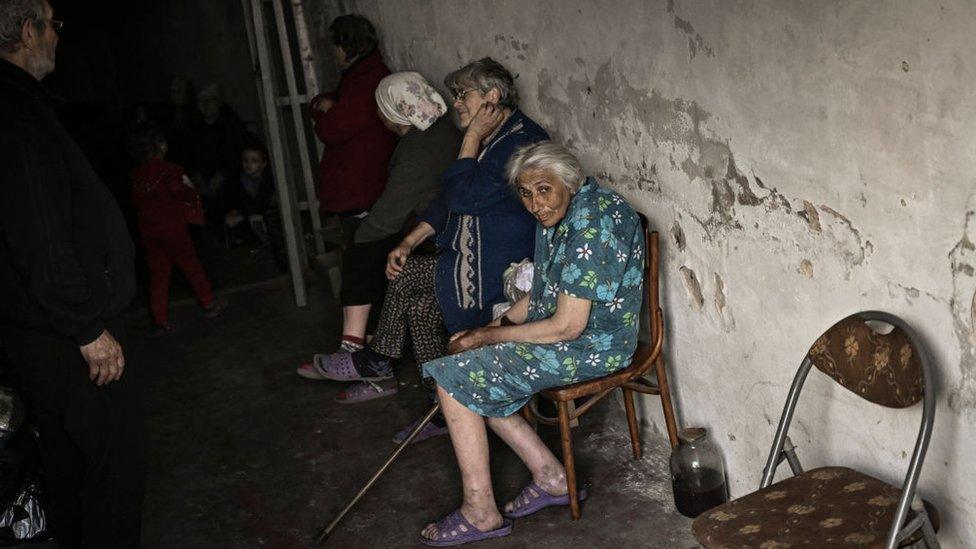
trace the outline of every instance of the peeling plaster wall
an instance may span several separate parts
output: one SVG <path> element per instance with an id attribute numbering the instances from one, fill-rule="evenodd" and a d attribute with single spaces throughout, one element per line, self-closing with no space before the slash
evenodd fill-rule
<path id="1" fill-rule="evenodd" d="M 649 1 L 350 1 L 312 5 L 309 16 L 322 41 L 329 20 L 338 13 L 360 12 L 378 24 L 387 61 L 394 70 L 418 70 L 439 86 L 445 74 L 466 62 L 490 54 L 516 72 L 525 110 L 580 155 L 590 172 L 625 195 L 661 232 L 670 375 L 682 424 L 707 426 L 726 457 L 733 496 L 755 489 L 790 382 L 807 348 L 828 325 L 859 309 L 883 309 L 902 316 L 920 331 L 937 366 L 939 402 L 934 433 L 920 485 L 921 494 L 939 505 L 944 518 L 940 539 L 946 547 L 976 547 L 976 479 L 971 466 L 976 447 L 976 175 L 976 108 L 972 99 L 975 4 L 960 0 L 939 3 L 842 1 L 803 2 Z M 877 408 L 816 373 L 808 381 L 791 434 L 805 467 L 846 463 L 900 485 L 919 422 L 920 407 L 903 411 Z M 646 417 L 660 427 L 658 400 L 641 403 Z M 330 51 L 322 48 L 322 65 L 328 68 Z"/>

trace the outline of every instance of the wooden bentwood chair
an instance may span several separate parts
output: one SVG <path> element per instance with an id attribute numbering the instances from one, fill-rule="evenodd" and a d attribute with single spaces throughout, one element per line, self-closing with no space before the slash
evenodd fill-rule
<path id="1" fill-rule="evenodd" d="M 644 285 L 646 309 L 650 320 L 650 344 L 639 342 L 633 355 L 631 365 L 610 375 L 587 381 L 541 391 L 535 396 L 554 401 L 558 410 L 558 417 L 548 417 L 540 414 L 532 401 L 522 409 L 523 416 L 531 423 L 536 421 L 549 425 L 558 425 L 560 430 L 572 519 L 577 520 L 582 516 L 577 498 L 577 486 L 570 424 L 588 411 L 598 402 L 618 388 L 622 390 L 634 457 L 639 460 L 642 456 L 638 420 L 635 412 L 634 391 L 660 396 L 669 438 L 673 448 L 677 443 L 677 430 L 662 351 L 664 335 L 663 313 L 659 301 L 659 260 L 658 233 L 649 231 L 646 217 L 640 216 L 644 227 L 646 248 Z M 574 399 L 591 397 L 578 408 L 572 407 Z M 654 368 L 656 382 L 645 377 Z"/>

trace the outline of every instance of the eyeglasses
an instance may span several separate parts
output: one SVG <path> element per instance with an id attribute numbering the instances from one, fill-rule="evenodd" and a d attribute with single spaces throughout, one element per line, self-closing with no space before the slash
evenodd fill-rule
<path id="1" fill-rule="evenodd" d="M 56 31 L 60 31 L 64 25 L 64 22 L 59 20 L 49 19 L 48 20 L 51 24 L 52 28 Z"/>
<path id="2" fill-rule="evenodd" d="M 463 101 L 469 93 L 473 91 L 477 91 L 476 89 L 472 88 L 462 90 L 458 91 L 453 91 L 453 96 L 455 101 Z"/>

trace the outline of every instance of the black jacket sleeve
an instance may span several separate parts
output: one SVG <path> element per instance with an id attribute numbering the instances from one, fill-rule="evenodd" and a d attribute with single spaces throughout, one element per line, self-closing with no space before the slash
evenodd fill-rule
<path id="1" fill-rule="evenodd" d="M 54 330 L 74 339 L 80 345 L 91 343 L 105 329 L 100 319 L 101 306 L 95 299 L 72 237 L 72 187 L 70 178 L 58 150 L 51 145 L 57 138 L 35 129 L 19 133 L 4 131 L 0 146 L 0 220 L 3 226 L 2 235 L 9 261 L 28 296 L 44 313 L 48 323 Z"/>

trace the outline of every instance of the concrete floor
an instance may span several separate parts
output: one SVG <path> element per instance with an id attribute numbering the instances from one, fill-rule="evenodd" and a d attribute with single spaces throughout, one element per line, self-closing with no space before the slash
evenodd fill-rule
<path id="1" fill-rule="evenodd" d="M 309 535 L 335 515 L 394 447 L 389 438 L 428 406 L 412 364 L 400 366 L 403 387 L 395 397 L 348 407 L 331 401 L 343 384 L 302 380 L 292 371 L 315 351 L 331 350 L 338 344 L 338 309 L 325 288 L 311 287 L 309 307 L 295 309 L 286 278 L 279 279 L 225 296 L 231 304 L 225 315 L 211 322 L 200 319 L 199 310 L 189 302 L 173 307 L 172 317 L 183 326 L 180 333 L 156 341 L 145 336 L 149 325 L 142 314 L 131 315 L 129 361 L 151 371 L 154 382 L 148 402 L 153 450 L 145 508 L 144 546 L 148 548 L 309 547 Z M 589 414 L 575 432 L 579 477 L 591 487 L 581 521 L 571 523 L 567 508 L 550 509 L 518 521 L 511 537 L 479 543 L 476 547 L 696 547 L 688 521 L 674 510 L 667 470 L 668 445 L 659 435 L 645 428 L 645 458 L 632 460 L 622 407 L 610 398 Z M 459 476 L 447 436 L 410 447 L 332 535 L 329 547 L 419 547 L 418 534 L 423 525 L 453 510 L 459 503 Z M 492 466 L 498 498 L 503 501 L 515 495 L 529 477 L 517 459 L 498 439 L 492 439 Z M 558 448 L 556 432 L 543 426 L 542 431 L 553 448 Z"/>

